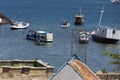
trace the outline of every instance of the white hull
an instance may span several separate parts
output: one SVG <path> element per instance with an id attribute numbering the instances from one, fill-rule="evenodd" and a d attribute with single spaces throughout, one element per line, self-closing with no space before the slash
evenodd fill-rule
<path id="1" fill-rule="evenodd" d="M 103 9 L 102 9 L 100 18 L 99 23 L 97 30 L 96 30 L 91 33 L 92 35 L 93 40 L 98 42 L 109 43 L 115 43 L 119 41 L 120 39 L 120 30 L 118 29 L 108 27 L 104 27 L 100 25 L 101 23 L 102 16 L 104 11 L 104 6 Z"/>
<path id="2" fill-rule="evenodd" d="M 116 3 L 120 4 L 120 0 L 111 0 L 112 3 Z"/>
<path id="3" fill-rule="evenodd" d="M 66 28 L 70 26 L 70 23 L 68 22 L 63 22 L 61 26 L 62 28 Z"/>
<path id="4" fill-rule="evenodd" d="M 91 33 L 92 37 L 93 40 L 98 42 L 109 43 L 117 43 L 120 39 L 120 30 L 118 29 L 110 28 L 104 27 L 100 27 L 95 31 L 94 31 Z"/>
<path id="5" fill-rule="evenodd" d="M 11 29 L 24 29 L 28 27 L 29 25 L 29 23 L 17 22 L 10 26 Z"/>
<path id="6" fill-rule="evenodd" d="M 83 31 L 81 32 L 80 33 L 79 42 L 82 43 L 88 43 L 89 39 L 89 35 L 88 37 L 89 33 L 90 32 Z"/>

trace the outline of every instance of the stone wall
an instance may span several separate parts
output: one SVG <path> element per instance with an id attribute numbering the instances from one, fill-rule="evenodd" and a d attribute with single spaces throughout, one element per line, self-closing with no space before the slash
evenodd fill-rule
<path id="1" fill-rule="evenodd" d="M 102 80 L 120 80 L 120 73 L 98 73 L 97 76 Z"/>
<path id="2" fill-rule="evenodd" d="M 54 71 L 54 66 L 50 66 L 50 65 L 39 60 L 40 61 L 0 61 L 0 74 L 2 78 L 12 78 L 19 77 L 25 75 L 30 78 L 31 77 L 38 77 L 42 79 L 45 78 L 43 79 L 48 79 L 49 78 L 53 75 Z"/>

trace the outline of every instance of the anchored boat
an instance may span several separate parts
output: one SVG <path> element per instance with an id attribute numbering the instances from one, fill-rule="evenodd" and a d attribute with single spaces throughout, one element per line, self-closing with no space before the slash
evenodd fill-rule
<path id="1" fill-rule="evenodd" d="M 62 28 L 66 28 L 70 26 L 70 22 L 68 21 L 63 21 L 61 26 Z"/>
<path id="2" fill-rule="evenodd" d="M 84 15 L 81 14 L 81 7 L 80 9 L 80 14 L 79 15 L 75 15 L 75 25 L 79 25 L 84 23 Z"/>
<path id="3" fill-rule="evenodd" d="M 82 43 L 88 43 L 89 39 L 89 32 L 85 31 L 81 31 L 80 33 L 79 31 L 79 42 Z"/>
<path id="4" fill-rule="evenodd" d="M 111 0 L 112 3 L 120 4 L 120 0 Z"/>
<path id="5" fill-rule="evenodd" d="M 101 23 L 102 16 L 104 11 L 104 7 L 103 6 L 101 13 L 99 23 L 97 30 L 96 30 L 91 33 L 92 37 L 93 40 L 98 42 L 109 43 L 117 43 L 120 39 L 120 29 L 115 28 L 105 27 L 100 25 Z"/>
<path id="6" fill-rule="evenodd" d="M 21 22 L 13 22 L 13 24 L 9 27 L 12 29 L 24 29 L 28 27 L 29 25 L 29 23 Z"/>
<path id="7" fill-rule="evenodd" d="M 39 43 L 44 42 L 52 42 L 53 40 L 53 33 L 44 31 L 35 31 L 32 30 L 28 31 L 28 32 L 26 36 L 26 39 L 33 40 L 39 42 Z"/>

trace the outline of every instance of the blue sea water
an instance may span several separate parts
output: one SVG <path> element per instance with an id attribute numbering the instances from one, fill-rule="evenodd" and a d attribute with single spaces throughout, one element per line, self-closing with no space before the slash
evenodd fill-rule
<path id="1" fill-rule="evenodd" d="M 100 11 L 103 6 L 105 7 L 105 10 L 102 21 L 102 25 L 108 26 L 111 27 L 120 27 L 120 5 L 111 3 L 110 0 L 10 0 L 2 0 L 0 3 L 0 12 L 7 16 L 9 18 L 16 21 L 22 21 L 29 22 L 30 24 L 29 28 L 28 28 L 24 30 L 10 30 L 9 25 L 5 25 L 1 26 L 0 31 L 0 58 L 1 60 L 12 59 L 23 59 L 27 60 L 32 59 L 40 59 L 56 67 L 56 70 L 60 67 L 68 60 L 71 58 L 71 48 L 72 42 L 71 44 L 72 38 L 72 29 L 82 29 L 82 28 L 86 29 L 90 32 L 97 28 L 96 25 L 98 25 L 99 18 L 100 14 Z M 99 43 L 95 42 L 90 39 L 89 43 L 86 47 L 86 54 L 87 54 L 86 58 L 87 62 L 86 64 L 95 72 L 102 69 L 106 68 L 107 71 L 111 71 L 116 67 L 108 63 L 112 60 L 107 56 L 105 56 L 101 53 L 104 51 L 109 51 L 114 52 L 119 51 L 120 47 L 118 42 L 118 44 L 107 44 Z M 54 36 L 54 40 L 53 43 L 47 44 L 43 46 L 39 46 L 34 43 L 34 42 L 26 40 L 25 38 L 25 34 L 26 34 L 28 30 L 32 30 L 43 30 L 53 32 Z M 79 44 L 76 39 L 74 42 L 74 47 L 72 53 L 76 53 L 82 60 L 83 61 L 85 60 L 84 56 L 85 52 L 85 45 L 81 44 Z M 75 14 L 79 14 L 80 6 L 82 9 L 82 13 L 85 17 L 85 21 L 84 25 L 76 26 L 74 24 L 74 18 Z M 70 27 L 65 29 L 61 27 L 61 22 L 64 20 L 69 20 L 71 25 Z"/>

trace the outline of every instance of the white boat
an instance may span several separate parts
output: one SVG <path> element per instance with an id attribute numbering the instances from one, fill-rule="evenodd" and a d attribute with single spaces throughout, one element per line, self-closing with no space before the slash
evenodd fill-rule
<path id="1" fill-rule="evenodd" d="M 79 15 L 75 15 L 75 25 L 79 25 L 84 23 L 84 15 L 81 14 L 81 7 L 80 9 L 80 14 Z"/>
<path id="2" fill-rule="evenodd" d="M 64 64 L 50 79 L 48 80 L 100 80 L 100 79 L 88 66 L 81 61 L 77 55 L 73 55 L 72 59 L 71 59 Z"/>
<path id="3" fill-rule="evenodd" d="M 24 29 L 28 27 L 29 25 L 29 23 L 21 22 L 13 22 L 13 24 L 9 27 L 12 29 Z"/>
<path id="4" fill-rule="evenodd" d="M 26 36 L 26 39 L 33 40 L 39 42 L 39 43 L 44 42 L 52 42 L 53 40 L 53 33 L 44 31 L 35 31 L 32 30 L 28 31 L 28 32 Z"/>
<path id="5" fill-rule="evenodd" d="M 104 8 L 103 6 L 101 13 L 99 23 L 97 30 L 96 30 L 91 33 L 92 37 L 93 40 L 98 42 L 109 43 L 117 43 L 120 39 L 120 29 L 113 28 L 101 26 L 100 23 L 101 25 L 101 21 L 104 10 Z"/>
<path id="6" fill-rule="evenodd" d="M 120 0 L 111 0 L 112 3 L 120 4 Z"/>
<path id="7" fill-rule="evenodd" d="M 68 21 L 63 21 L 61 27 L 64 28 L 69 27 L 70 26 L 70 22 Z"/>
<path id="8" fill-rule="evenodd" d="M 82 31 L 80 32 L 79 33 L 79 42 L 82 43 L 88 43 L 89 39 L 89 35 L 90 33 L 86 31 Z"/>

